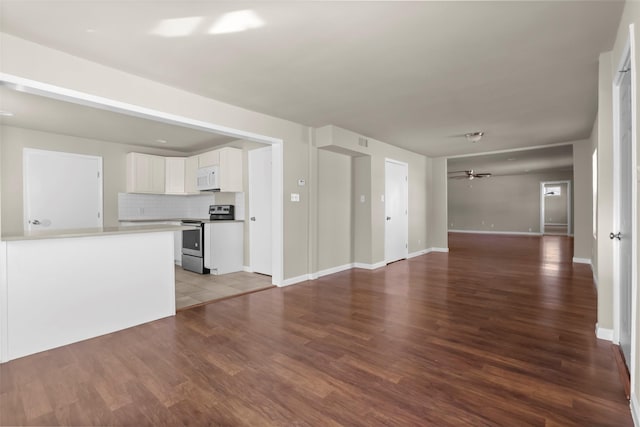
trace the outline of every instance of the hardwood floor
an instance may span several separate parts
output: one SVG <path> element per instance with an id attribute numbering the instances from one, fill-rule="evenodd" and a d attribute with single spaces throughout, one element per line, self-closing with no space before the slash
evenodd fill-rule
<path id="1" fill-rule="evenodd" d="M 571 238 L 555 236 L 523 237 L 450 234 L 450 253 L 432 253 L 373 271 L 351 270 L 287 288 L 275 288 L 179 312 L 176 316 L 0 365 L 0 425 L 82 425 L 173 426 L 235 425 L 358 426 L 632 426 L 632 422 L 610 343 L 595 339 L 596 296 L 589 266 L 571 263 Z"/>

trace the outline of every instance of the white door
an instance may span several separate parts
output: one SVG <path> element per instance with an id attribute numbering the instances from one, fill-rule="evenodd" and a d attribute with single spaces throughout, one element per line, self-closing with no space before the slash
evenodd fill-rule
<path id="1" fill-rule="evenodd" d="M 631 72 L 626 72 L 621 81 L 619 89 L 619 121 L 619 139 L 618 162 L 619 184 L 617 197 L 618 215 L 618 230 L 619 234 L 618 241 L 618 267 L 620 318 L 620 324 L 619 335 L 620 345 L 628 367 L 630 367 L 631 355 L 631 303 L 632 299 L 631 290 L 632 256 L 632 205 L 631 201 L 632 183 L 632 157 L 631 94 Z"/>
<path id="2" fill-rule="evenodd" d="M 386 160 L 385 165 L 385 260 L 387 264 L 398 260 L 407 258 L 408 254 L 408 164 L 402 163 L 391 160 Z"/>
<path id="3" fill-rule="evenodd" d="M 249 176 L 249 210 L 250 222 L 249 229 L 250 237 L 249 241 L 250 249 L 250 267 L 253 272 L 271 275 L 272 271 L 272 154 L 272 147 L 263 148 L 250 151 L 248 156 Z"/>
<path id="4" fill-rule="evenodd" d="M 23 149 L 24 209 L 24 230 L 88 228 L 101 227 L 103 223 L 102 212 L 102 158 L 100 157 L 31 149 Z"/>

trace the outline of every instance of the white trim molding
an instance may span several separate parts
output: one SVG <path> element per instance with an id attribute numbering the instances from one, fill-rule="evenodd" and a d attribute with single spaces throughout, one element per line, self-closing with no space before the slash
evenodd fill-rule
<path id="1" fill-rule="evenodd" d="M 372 264 L 360 263 L 354 263 L 352 267 L 357 268 L 369 270 L 373 270 L 384 267 L 387 265 L 384 261 L 383 261 L 376 263 Z"/>
<path id="2" fill-rule="evenodd" d="M 482 230 L 467 230 L 453 229 L 449 229 L 448 232 L 453 233 L 460 233 L 481 234 L 485 234 L 508 235 L 521 235 L 542 236 L 544 233 L 536 232 L 527 232 L 505 231 L 494 231 L 490 230 L 486 231 Z"/>
<path id="3" fill-rule="evenodd" d="M 425 249 L 409 253 L 407 259 L 409 259 L 420 256 L 426 254 L 427 254 L 432 251 L 431 250 L 430 248 L 426 249 Z"/>
<path id="4" fill-rule="evenodd" d="M 428 252 L 438 252 L 447 253 L 449 252 L 449 248 L 448 247 L 446 248 L 436 247 L 433 247 L 429 248 Z"/>
<path id="5" fill-rule="evenodd" d="M 591 265 L 591 260 L 587 258 L 585 258 L 573 257 L 572 262 L 574 263 L 587 264 Z"/>
<path id="6" fill-rule="evenodd" d="M 310 275 L 312 280 L 314 280 L 321 277 L 329 275 L 352 269 L 354 266 L 353 262 L 349 264 L 346 264 L 319 271 Z"/>
<path id="7" fill-rule="evenodd" d="M 283 287 L 292 285 L 307 281 L 312 280 L 311 275 L 309 274 L 306 274 L 302 275 L 283 280 L 280 284 L 276 285 L 279 287 Z"/>
<path id="8" fill-rule="evenodd" d="M 253 271 L 250 266 L 243 266 L 243 270 L 244 272 L 253 273 Z"/>
<path id="9" fill-rule="evenodd" d="M 636 426 L 640 426 L 640 405 L 638 401 L 636 393 L 632 390 L 631 392 L 630 401 L 630 405 L 631 413 L 634 425 Z"/>
<path id="10" fill-rule="evenodd" d="M 600 328 L 596 323 L 596 337 L 599 339 L 605 340 L 613 342 L 613 329 Z"/>

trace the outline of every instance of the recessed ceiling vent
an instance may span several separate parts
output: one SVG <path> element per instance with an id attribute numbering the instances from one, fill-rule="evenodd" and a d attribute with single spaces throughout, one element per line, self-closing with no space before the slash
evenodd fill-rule
<path id="1" fill-rule="evenodd" d="M 359 137 L 358 140 L 358 145 L 366 148 L 367 146 L 368 148 L 368 139 L 363 137 Z"/>

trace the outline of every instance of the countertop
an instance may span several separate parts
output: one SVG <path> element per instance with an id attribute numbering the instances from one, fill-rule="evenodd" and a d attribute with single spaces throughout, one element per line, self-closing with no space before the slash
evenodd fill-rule
<path id="1" fill-rule="evenodd" d="M 159 232 L 169 232 L 192 229 L 195 227 L 188 226 L 161 224 L 156 225 L 123 226 L 115 227 L 92 228 L 74 229 L 50 230 L 39 230 L 35 231 L 3 235 L 0 240 L 5 241 L 13 241 L 36 240 L 48 239 L 71 238 L 98 236 Z"/>
<path id="2" fill-rule="evenodd" d="M 193 221 L 194 220 L 201 221 L 204 223 L 213 223 L 236 222 L 245 222 L 241 219 L 229 220 L 211 220 L 208 218 L 153 218 L 155 219 L 146 218 L 144 219 L 119 219 L 119 222 L 148 223 L 146 222 L 179 222 L 185 220 L 189 220 Z"/>

